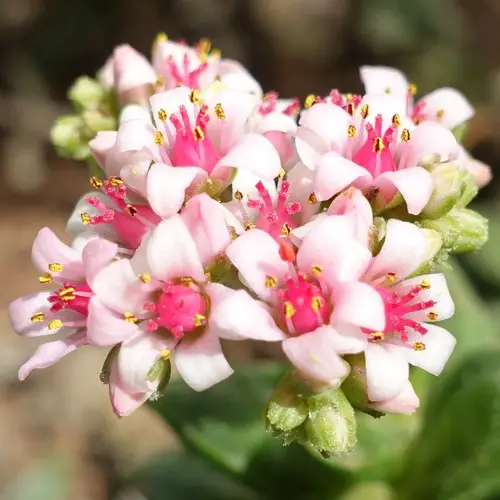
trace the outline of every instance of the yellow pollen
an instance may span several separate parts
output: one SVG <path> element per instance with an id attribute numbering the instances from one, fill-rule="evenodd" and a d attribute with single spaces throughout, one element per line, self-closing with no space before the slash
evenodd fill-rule
<path id="1" fill-rule="evenodd" d="M 365 104 L 361 106 L 360 111 L 362 118 L 365 119 L 368 117 L 369 113 L 369 106 L 366 104 Z"/>
<path id="2" fill-rule="evenodd" d="M 200 126 L 196 126 L 194 130 L 194 139 L 197 140 L 203 140 L 205 137 L 205 135 L 201 127 Z"/>
<path id="3" fill-rule="evenodd" d="M 313 264 L 311 267 L 311 273 L 315 276 L 317 277 L 320 276 L 323 271 L 323 266 L 322 266 L 318 264 Z"/>
<path id="4" fill-rule="evenodd" d="M 206 38 L 201 38 L 198 43 L 198 47 L 200 51 L 206 53 L 210 52 L 211 46 L 212 45 L 210 39 Z"/>
<path id="5" fill-rule="evenodd" d="M 243 199 L 243 195 L 240 191 L 236 191 L 234 195 L 234 198 L 239 201 L 241 201 Z"/>
<path id="6" fill-rule="evenodd" d="M 428 280 L 424 280 L 420 283 L 420 287 L 425 290 L 429 289 L 430 287 L 431 286 L 429 281 Z"/>
<path id="7" fill-rule="evenodd" d="M 284 223 L 281 227 L 281 236 L 283 237 L 287 237 L 289 236 L 291 231 L 291 227 L 286 223 Z"/>
<path id="8" fill-rule="evenodd" d="M 31 321 L 34 322 L 43 322 L 45 319 L 45 315 L 41 312 L 37 312 L 39 313 L 35 313 L 31 318 Z"/>
<path id="9" fill-rule="evenodd" d="M 417 88 L 415 84 L 411 83 L 408 88 L 408 92 L 410 95 L 415 96 L 417 92 Z"/>
<path id="10" fill-rule="evenodd" d="M 355 126 L 351 124 L 351 125 L 348 126 L 348 136 L 349 138 L 353 138 L 356 137 L 357 133 L 357 130 Z"/>
<path id="11" fill-rule="evenodd" d="M 180 278 L 180 283 L 185 286 L 188 287 L 190 287 L 195 283 L 193 278 L 189 276 L 185 276 Z"/>
<path id="12" fill-rule="evenodd" d="M 86 213 L 81 213 L 80 215 L 82 223 L 82 224 L 86 225 L 90 224 L 91 220 L 90 216 Z"/>
<path id="13" fill-rule="evenodd" d="M 212 57 L 216 57 L 220 58 L 221 56 L 221 50 L 219 49 L 212 49 L 210 53 L 210 54 Z"/>
<path id="14" fill-rule="evenodd" d="M 223 107 L 221 103 L 217 103 L 215 106 L 215 113 L 217 118 L 223 120 L 226 118 L 225 113 Z"/>
<path id="15" fill-rule="evenodd" d="M 426 349 L 426 347 L 425 343 L 418 341 L 413 344 L 413 349 L 416 351 L 422 351 Z"/>
<path id="16" fill-rule="evenodd" d="M 164 77 L 160 75 L 159 75 L 156 80 L 155 85 L 156 88 L 160 88 L 164 86 L 165 82 Z"/>
<path id="17" fill-rule="evenodd" d="M 436 321 L 438 318 L 438 313 L 433 311 L 432 311 L 427 314 L 428 319 L 432 321 Z"/>
<path id="18" fill-rule="evenodd" d="M 315 313 L 319 313 L 321 309 L 322 303 L 322 298 L 318 296 L 314 296 L 311 300 L 311 308 Z"/>
<path id="19" fill-rule="evenodd" d="M 48 325 L 49 330 L 56 330 L 62 327 L 63 326 L 63 322 L 59 319 L 54 319 L 49 322 Z"/>
<path id="20" fill-rule="evenodd" d="M 389 272 L 387 275 L 387 280 L 391 282 L 394 282 L 396 279 L 396 273 L 392 272 Z"/>
<path id="21" fill-rule="evenodd" d="M 168 39 L 167 33 L 161 32 L 157 34 L 155 41 L 155 43 L 159 43 L 166 42 Z"/>
<path id="22" fill-rule="evenodd" d="M 318 203 L 318 200 L 316 195 L 314 192 L 310 194 L 308 198 L 308 203 L 310 204 L 314 204 Z"/>
<path id="23" fill-rule="evenodd" d="M 292 303 L 288 301 L 287 300 L 284 304 L 284 309 L 285 317 L 288 319 L 292 318 L 295 315 L 296 311 Z"/>
<path id="24" fill-rule="evenodd" d="M 235 240 L 238 236 L 236 229 L 233 226 L 229 226 L 228 229 L 231 240 Z"/>
<path id="25" fill-rule="evenodd" d="M 154 143 L 159 146 L 164 144 L 164 138 L 162 132 L 158 131 L 155 131 L 154 136 Z"/>
<path id="26" fill-rule="evenodd" d="M 445 111 L 443 109 L 439 109 L 436 113 L 436 117 L 438 121 L 442 121 Z"/>
<path id="27" fill-rule="evenodd" d="M 401 120 L 400 115 L 396 113 L 393 117 L 392 120 L 393 125 L 399 127 L 401 124 Z"/>
<path id="28" fill-rule="evenodd" d="M 275 288 L 277 285 L 277 281 L 276 277 L 270 275 L 266 275 L 265 282 L 265 286 L 268 288 Z"/>
<path id="29" fill-rule="evenodd" d="M 286 173 L 286 171 L 282 168 L 280 168 L 279 174 L 279 178 L 282 179 L 285 177 Z"/>
<path id="30" fill-rule="evenodd" d="M 165 349 L 160 352 L 160 358 L 166 361 L 167 360 L 169 359 L 171 355 L 171 351 L 167 349 Z"/>
<path id="31" fill-rule="evenodd" d="M 346 95 L 345 93 L 345 98 L 348 102 L 352 100 L 353 96 L 352 93 L 347 93 Z"/>
<path id="32" fill-rule="evenodd" d="M 371 340 L 383 340 L 385 336 L 385 333 L 381 331 L 376 331 L 378 332 L 374 332 L 371 336 Z"/>
<path id="33" fill-rule="evenodd" d="M 307 109 L 311 108 L 313 105 L 317 103 L 317 96 L 313 94 L 309 94 L 305 99 L 304 103 L 304 107 Z"/>
<path id="34" fill-rule="evenodd" d="M 102 187 L 104 183 L 103 181 L 95 176 L 93 176 L 90 178 L 90 182 L 91 186 L 97 189 Z"/>
<path id="35" fill-rule="evenodd" d="M 151 281 L 151 275 L 148 273 L 143 273 L 145 274 L 141 274 L 138 276 L 139 280 L 146 284 L 149 284 Z"/>
<path id="36" fill-rule="evenodd" d="M 204 315 L 200 314 L 196 314 L 193 319 L 195 327 L 201 327 L 205 325 L 207 321 L 207 319 Z"/>
<path id="37" fill-rule="evenodd" d="M 134 324 L 138 321 L 136 316 L 133 313 L 129 312 L 125 312 L 123 315 L 123 319 L 127 322 Z"/>
<path id="38" fill-rule="evenodd" d="M 58 294 L 61 299 L 66 301 L 70 301 L 75 299 L 75 289 L 72 287 L 68 287 L 59 291 Z"/>
<path id="39" fill-rule="evenodd" d="M 137 209 L 132 205 L 131 204 L 127 204 L 124 210 L 129 216 L 135 216 L 136 212 L 137 214 Z"/>
<path id="40" fill-rule="evenodd" d="M 372 147 L 372 151 L 379 154 L 382 152 L 385 147 L 385 145 L 382 138 L 380 137 L 376 137 L 373 141 Z"/>
<path id="41" fill-rule="evenodd" d="M 192 89 L 190 93 L 190 101 L 193 103 L 198 103 L 200 102 L 199 91 L 196 89 Z"/>
<path id="42" fill-rule="evenodd" d="M 411 137 L 410 131 L 409 130 L 405 128 L 404 130 L 403 128 L 401 135 L 401 139 L 403 142 L 407 142 L 410 141 Z"/>
<path id="43" fill-rule="evenodd" d="M 390 87 L 386 87 L 384 91 L 386 94 L 390 94 L 392 91 L 392 89 Z"/>
<path id="44" fill-rule="evenodd" d="M 123 185 L 123 181 L 120 177 L 114 176 L 112 177 L 110 177 L 109 181 L 111 185 L 111 186 L 116 187 Z"/>
<path id="45" fill-rule="evenodd" d="M 57 273 L 60 273 L 63 269 L 63 265 L 59 263 L 50 263 L 48 266 L 49 271 Z"/>
<path id="46" fill-rule="evenodd" d="M 251 230 L 256 228 L 255 224 L 251 223 L 247 223 L 245 226 L 245 231 Z"/>
<path id="47" fill-rule="evenodd" d="M 49 283 L 51 283 L 53 279 L 51 274 L 49 273 L 45 273 L 41 275 L 38 277 L 40 283 L 44 284 Z"/>
<path id="48" fill-rule="evenodd" d="M 157 115 L 159 119 L 159 120 L 164 121 L 167 119 L 167 111 L 166 113 L 165 109 L 161 108 L 158 112 Z"/>

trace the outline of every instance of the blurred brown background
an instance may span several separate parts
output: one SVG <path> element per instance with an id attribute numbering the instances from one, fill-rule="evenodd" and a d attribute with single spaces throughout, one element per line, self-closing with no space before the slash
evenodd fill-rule
<path id="1" fill-rule="evenodd" d="M 497 170 L 500 160 L 500 0 L 232 0 L 0 0 L 0 161 L 2 176 L 0 187 L 0 274 L 2 285 L 0 295 L 0 500 L 56 500 L 55 493 L 42 480 L 53 475 L 66 478 L 70 493 L 61 493 L 72 500 L 104 500 L 113 496 L 126 472 L 135 464 L 167 446 L 176 446 L 166 430 L 146 408 L 120 422 L 114 417 L 107 402 L 107 390 L 97 379 L 105 353 L 84 349 L 46 372 L 35 372 L 23 385 L 17 382 L 17 369 L 35 347 L 35 342 L 17 338 L 10 329 L 5 312 L 8 301 L 37 288 L 36 274 L 30 263 L 30 245 L 39 227 L 49 226 L 62 237 L 66 219 L 78 197 L 87 189 L 86 166 L 57 158 L 48 143 L 48 132 L 55 117 L 66 111 L 65 92 L 74 79 L 81 74 L 93 75 L 118 43 L 126 42 L 148 54 L 156 32 L 166 31 L 171 39 L 184 39 L 190 44 L 207 35 L 226 57 L 242 60 L 266 90 L 277 90 L 283 97 L 304 97 L 309 93 L 326 94 L 333 86 L 343 91 L 361 92 L 358 71 L 359 64 L 381 64 L 399 67 L 417 84 L 421 94 L 440 86 L 451 85 L 461 89 L 478 107 L 466 140 L 474 155 Z M 480 195 L 494 202 L 500 185 L 495 181 Z M 129 500 L 141 499 L 131 491 Z"/>

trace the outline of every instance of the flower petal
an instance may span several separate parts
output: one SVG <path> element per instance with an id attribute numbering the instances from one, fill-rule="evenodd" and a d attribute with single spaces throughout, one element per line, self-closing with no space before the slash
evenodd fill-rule
<path id="1" fill-rule="evenodd" d="M 35 352 L 26 363 L 21 366 L 18 373 L 19 379 L 22 381 L 26 379 L 33 370 L 38 369 L 43 369 L 53 365 L 64 357 L 87 343 L 85 332 L 83 331 L 75 334 L 63 340 L 59 340 L 42 344 L 37 348 Z"/>
<path id="2" fill-rule="evenodd" d="M 113 56 L 114 74 L 114 86 L 119 94 L 126 92 L 141 86 L 155 83 L 157 78 L 156 73 L 146 57 L 134 49 L 130 45 L 124 44 L 115 48 Z"/>
<path id="3" fill-rule="evenodd" d="M 299 202 L 301 205 L 301 211 L 295 215 L 301 225 L 307 223 L 311 218 L 315 214 L 319 211 L 320 207 L 319 203 L 313 203 L 309 202 L 309 199 L 314 190 L 313 185 L 314 173 L 299 161 L 293 168 L 289 170 L 286 177 L 290 184 L 290 189 L 288 195 L 288 202 Z"/>
<path id="4" fill-rule="evenodd" d="M 107 158 L 113 148 L 116 141 L 117 135 L 117 131 L 99 131 L 93 139 L 89 141 L 89 145 L 92 155 L 99 165 L 104 169 L 106 165 Z M 118 175 L 118 172 L 107 171 L 107 176 Z"/>
<path id="5" fill-rule="evenodd" d="M 335 330 L 327 325 L 312 332 L 284 340 L 282 346 L 285 353 L 291 362 L 302 372 L 307 376 L 335 387 L 338 387 L 343 379 L 348 375 L 350 369 L 349 364 L 340 357 L 337 353 L 337 344 L 335 338 Z"/>
<path id="6" fill-rule="evenodd" d="M 365 88 L 365 94 L 380 94 L 393 93 L 406 95 L 408 91 L 408 82 L 404 74 L 400 71 L 394 68 L 382 66 L 362 66 L 360 69 L 360 77 Z"/>
<path id="7" fill-rule="evenodd" d="M 296 133 L 295 140 L 295 145 L 298 156 L 303 164 L 309 169 L 314 171 L 320 160 L 322 155 L 329 151 L 328 145 L 326 143 L 316 132 L 308 128 L 299 126 Z"/>
<path id="8" fill-rule="evenodd" d="M 369 172 L 364 168 L 347 159 L 335 152 L 329 152 L 322 156 L 318 164 L 314 181 L 314 192 L 319 200 L 327 200 L 342 190 L 361 177 L 366 177 L 371 180 Z"/>
<path id="9" fill-rule="evenodd" d="M 380 412 L 394 414 L 413 414 L 418 408 L 420 404 L 419 399 L 414 390 L 412 384 L 408 381 L 401 393 L 391 399 L 374 403 L 368 404 L 369 407 Z"/>
<path id="10" fill-rule="evenodd" d="M 406 386 L 409 378 L 409 367 L 404 355 L 396 348 L 390 345 L 374 343 L 372 342 L 367 347 L 365 351 L 367 390 L 369 400 L 373 402 L 390 400 L 400 394 Z"/>
<path id="11" fill-rule="evenodd" d="M 408 276 L 419 268 L 426 253 L 426 241 L 424 233 L 416 226 L 412 223 L 404 222 L 394 219 L 390 219 L 387 224 L 385 239 L 382 248 L 377 256 L 373 260 L 371 265 L 366 274 L 365 279 L 371 281 L 381 277 L 390 273 L 395 273 L 395 278 L 397 282 Z"/>
<path id="12" fill-rule="evenodd" d="M 253 289 L 257 295 L 264 300 L 272 302 L 275 296 L 275 289 L 266 287 L 266 278 L 270 276 L 276 279 L 277 285 L 281 282 L 288 270 L 288 264 L 281 259 L 279 252 L 279 246 L 273 237 L 263 231 L 254 229 L 246 232 L 231 243 L 231 244 L 226 250 L 226 254 L 233 264 L 238 270 L 249 287 Z"/>
<path id="13" fill-rule="evenodd" d="M 175 128 L 169 119 L 165 120 L 161 120 L 158 115 L 159 110 L 164 110 L 168 116 L 179 113 L 179 107 L 185 106 L 191 124 L 195 123 L 195 113 L 194 106 L 190 99 L 190 95 L 191 91 L 189 87 L 181 86 L 170 90 L 154 94 L 150 100 L 153 116 L 157 129 L 161 131 L 166 130 L 165 140 L 170 144 L 170 136 L 176 137 Z"/>
<path id="14" fill-rule="evenodd" d="M 190 276 L 196 280 L 203 281 L 205 280 L 204 270 L 197 251 L 196 244 L 189 232 L 188 228 L 179 215 L 174 215 L 168 219 L 164 220 L 155 228 L 147 245 L 147 261 L 154 278 L 165 281 L 184 276 Z"/>
<path id="15" fill-rule="evenodd" d="M 98 273 L 115 258 L 118 250 L 118 244 L 99 238 L 89 241 L 84 248 L 82 254 L 82 260 L 85 268 L 86 280 L 88 284 L 92 287 L 93 280 Z"/>
<path id="16" fill-rule="evenodd" d="M 190 387 L 197 391 L 202 391 L 207 389 L 227 378 L 234 372 L 228 363 L 222 351 L 220 342 L 215 333 L 214 334 L 209 327 L 197 338 L 191 340 L 187 335 L 176 348 L 174 362 L 181 376 Z"/>
<path id="17" fill-rule="evenodd" d="M 385 172 L 376 179 L 376 185 L 380 187 L 383 193 L 386 182 L 392 184 L 401 194 L 405 200 L 409 214 L 418 215 L 427 204 L 432 194 L 433 188 L 433 182 L 430 173 L 421 167 L 410 167 L 399 171 Z"/>
<path id="18" fill-rule="evenodd" d="M 338 324 L 348 324 L 379 331 L 385 329 L 385 311 L 384 304 L 378 292 L 372 286 L 359 282 L 348 282 L 342 284 L 337 287 L 334 293 L 334 309 L 330 321 L 336 328 Z"/>
<path id="19" fill-rule="evenodd" d="M 254 299 L 245 290 L 233 290 L 218 283 L 211 283 L 205 286 L 205 291 L 211 298 L 210 324 L 219 337 L 235 340 L 251 339 L 269 341 L 275 341 L 284 339 L 285 335 L 276 325 L 270 313 L 269 307 L 264 303 Z"/>
<path id="20" fill-rule="evenodd" d="M 422 114 L 425 120 L 437 121 L 448 129 L 452 129 L 472 118 L 475 112 L 472 106 L 462 93 L 452 88 L 446 87 L 437 89 L 426 95 L 420 100 L 419 104 L 423 103 Z"/>
<path id="21" fill-rule="evenodd" d="M 263 93 L 259 83 L 251 75 L 242 64 L 237 61 L 225 58 L 221 60 L 219 64 L 218 73 L 221 83 L 229 89 L 236 90 L 260 96 Z"/>
<path id="22" fill-rule="evenodd" d="M 244 199 L 251 198 L 258 198 L 259 196 L 256 186 L 260 181 L 268 191 L 274 204 L 277 199 L 277 191 L 274 179 L 270 180 L 263 180 L 249 170 L 241 169 L 237 171 L 231 184 L 233 196 L 234 197 L 238 191 Z M 240 201 L 246 209 L 246 201 Z"/>
<path id="23" fill-rule="evenodd" d="M 201 169 L 194 167 L 173 167 L 159 163 L 154 163 L 150 169 L 147 178 L 147 198 L 153 210 L 162 217 L 166 218 L 177 213 L 183 205 L 185 198 L 185 192 L 200 172 Z"/>

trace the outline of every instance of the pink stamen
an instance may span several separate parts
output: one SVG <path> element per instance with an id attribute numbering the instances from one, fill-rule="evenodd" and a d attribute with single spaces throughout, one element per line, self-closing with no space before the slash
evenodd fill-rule
<path id="1" fill-rule="evenodd" d="M 54 313 L 64 309 L 70 309 L 86 316 L 88 315 L 88 308 L 90 299 L 93 295 L 93 292 L 87 284 L 71 284 L 67 282 L 63 283 L 63 287 L 57 290 L 48 298 L 48 302 L 52 304 L 50 310 Z"/>

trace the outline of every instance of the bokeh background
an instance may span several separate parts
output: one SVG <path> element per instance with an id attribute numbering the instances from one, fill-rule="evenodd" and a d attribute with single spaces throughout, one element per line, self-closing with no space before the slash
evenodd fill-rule
<path id="1" fill-rule="evenodd" d="M 10 329 L 5 311 L 8 301 L 37 288 L 36 273 L 30 262 L 31 243 L 40 227 L 49 226 L 63 238 L 66 219 L 78 197 L 88 189 L 86 165 L 57 158 L 47 139 L 53 119 L 69 110 L 64 95 L 74 79 L 83 74 L 94 75 L 117 44 L 127 42 L 148 55 L 156 32 L 166 31 L 171 39 L 185 39 L 189 44 L 208 36 L 224 56 L 241 60 L 267 90 L 276 90 L 284 97 L 305 97 L 308 93 L 325 94 L 334 86 L 344 92 L 361 92 L 358 69 L 361 64 L 380 64 L 402 68 L 423 94 L 439 86 L 451 85 L 465 93 L 478 109 L 467 134 L 467 144 L 474 156 L 492 166 L 494 175 L 500 168 L 500 1 L 491 0 L 144 0 L 0 0 L 0 268 L 0 500 L 104 500 L 114 498 L 141 500 L 146 498 L 133 488 L 119 494 L 132 468 L 163 450 L 180 448 L 178 440 L 155 413 L 145 408 L 121 422 L 114 417 L 107 402 L 107 389 L 97 380 L 105 353 L 83 349 L 48 371 L 34 373 L 23 385 L 17 382 L 17 369 L 35 347 L 35 342 L 17 338 Z M 462 301 L 491 315 L 497 315 L 499 260 L 493 240 L 480 255 L 464 261 L 465 272 L 475 280 Z M 492 217 L 495 228 L 500 182 L 496 179 L 480 193 L 478 204 Z M 250 346 L 233 355 L 242 359 L 254 355 Z M 373 493 L 357 492 L 352 499 L 374 498 Z M 176 500 L 181 497 L 167 491 L 162 498 Z M 480 325 L 470 321 L 471 337 Z M 218 500 L 209 490 L 204 498 Z M 485 494 L 474 499 L 499 498 Z"/>

